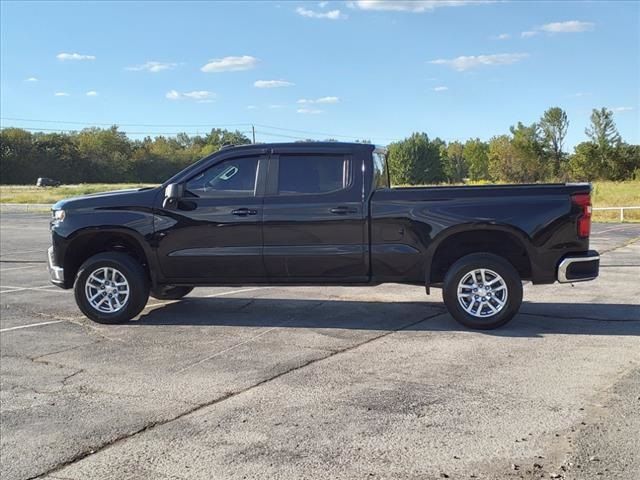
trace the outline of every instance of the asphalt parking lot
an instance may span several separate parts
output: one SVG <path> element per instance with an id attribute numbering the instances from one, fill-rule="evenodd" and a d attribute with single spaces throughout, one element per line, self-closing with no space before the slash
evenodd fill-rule
<path id="1" fill-rule="evenodd" d="M 592 245 L 602 253 L 601 278 L 584 284 L 525 287 L 525 305 L 513 322 L 498 331 L 478 332 L 462 329 L 445 313 L 439 290 L 426 297 L 423 288 L 392 285 L 369 288 L 201 288 L 179 302 L 151 301 L 138 319 L 130 324 L 114 326 L 92 324 L 80 315 L 71 293 L 49 285 L 44 259 L 49 240 L 46 214 L 3 213 L 0 226 L 0 347 L 1 479 L 99 479 L 386 478 L 390 479 L 503 478 L 631 479 L 640 477 L 640 224 L 594 224 Z"/>

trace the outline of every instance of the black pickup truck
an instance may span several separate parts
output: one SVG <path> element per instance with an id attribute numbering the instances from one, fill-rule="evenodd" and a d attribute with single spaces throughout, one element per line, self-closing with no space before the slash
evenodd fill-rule
<path id="1" fill-rule="evenodd" d="M 374 285 L 389 282 L 442 288 L 445 303 L 452 316 L 467 327 L 486 329 L 502 326 L 516 314 L 522 301 L 522 280 L 538 284 L 590 280 L 598 277 L 599 255 L 589 249 L 591 213 L 590 184 L 516 185 L 391 188 L 384 149 L 365 144 L 333 143 L 281 143 L 224 148 L 183 170 L 159 187 L 91 195 L 57 202 L 52 209 L 52 246 L 47 253 L 51 282 L 63 288 L 74 288 L 77 305 L 88 318 L 101 323 L 128 322 L 142 311 L 150 295 L 160 299 L 180 299 L 197 286 L 239 285 Z"/>

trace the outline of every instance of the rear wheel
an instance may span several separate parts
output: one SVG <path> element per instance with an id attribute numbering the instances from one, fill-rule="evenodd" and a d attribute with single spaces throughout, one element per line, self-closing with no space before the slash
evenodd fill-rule
<path id="1" fill-rule="evenodd" d="M 465 256 L 453 264 L 446 274 L 443 287 L 443 293 L 444 301 L 450 314 L 460 323 L 470 328 L 479 329 L 491 329 L 499 327 L 509 322 L 518 311 L 522 302 L 522 284 L 519 274 L 511 264 L 503 258 L 496 255 L 485 253 L 478 253 Z"/>
<path id="2" fill-rule="evenodd" d="M 83 314 L 95 322 L 109 324 L 126 322 L 140 313 L 146 304 L 149 294 L 149 286 L 146 274 L 141 264 L 127 254 L 116 252 L 108 252 L 95 255 L 84 262 L 78 271 L 74 285 L 74 290 L 76 302 Z"/>
<path id="3" fill-rule="evenodd" d="M 155 289 L 151 291 L 150 295 L 154 298 L 161 300 L 177 300 L 189 294 L 195 287 L 183 286 L 174 286 L 172 287 L 167 287 Z"/>

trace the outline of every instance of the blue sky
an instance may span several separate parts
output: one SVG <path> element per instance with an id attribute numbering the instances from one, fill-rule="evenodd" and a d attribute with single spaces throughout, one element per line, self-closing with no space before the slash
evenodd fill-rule
<path id="1" fill-rule="evenodd" d="M 286 141 L 288 136 L 320 139 L 328 136 L 303 132 L 329 133 L 340 139 L 368 138 L 382 145 L 418 130 L 447 140 L 489 137 L 508 132 L 509 126 L 519 121 L 530 123 L 537 120 L 546 108 L 558 105 L 566 110 L 570 120 L 567 147 L 582 141 L 592 107 L 613 108 L 620 133 L 627 142 L 640 143 L 640 2 L 469 2 L 465 1 L 241 2 L 1 2 L 1 110 L 2 126 L 21 126 L 39 129 L 78 129 L 90 124 L 118 124 L 135 138 L 147 133 L 206 132 L 212 125 L 233 128 L 239 124 L 256 124 L 258 141 Z"/>

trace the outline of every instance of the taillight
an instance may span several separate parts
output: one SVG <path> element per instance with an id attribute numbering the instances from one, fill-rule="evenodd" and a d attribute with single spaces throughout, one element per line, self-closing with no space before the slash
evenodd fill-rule
<path id="1" fill-rule="evenodd" d="M 577 233 L 580 238 L 586 238 L 590 236 L 591 221 L 592 207 L 590 198 L 590 194 L 576 194 L 571 196 L 572 203 L 582 210 L 577 222 Z"/>

